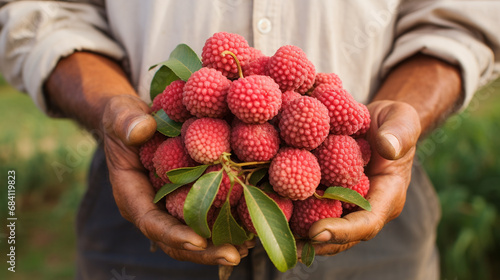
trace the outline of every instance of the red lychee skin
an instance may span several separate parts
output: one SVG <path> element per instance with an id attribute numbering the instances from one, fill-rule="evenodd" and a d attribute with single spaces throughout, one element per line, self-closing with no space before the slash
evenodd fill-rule
<path id="1" fill-rule="evenodd" d="M 161 178 L 157 176 L 155 171 L 149 171 L 149 178 L 152 185 L 156 192 L 157 191 L 166 183 L 161 179 Z"/>
<path id="2" fill-rule="evenodd" d="M 286 45 L 279 48 L 271 58 L 268 65 L 269 76 L 277 83 L 282 91 L 293 90 L 299 89 L 308 77 L 311 62 L 307 58 L 306 54 L 298 47 L 289 45 Z"/>
<path id="3" fill-rule="evenodd" d="M 231 152 L 230 143 L 230 127 L 227 122 L 221 119 L 207 118 L 200 118 L 191 123 L 187 129 L 184 141 L 186 149 L 193 160 L 203 164 L 210 164 L 217 160 L 224 152 Z"/>
<path id="4" fill-rule="evenodd" d="M 230 179 L 228 175 L 224 170 L 222 181 L 218 192 L 212 205 L 220 209 L 227 199 L 227 195 L 231 186 Z M 230 206 L 236 206 L 243 193 L 243 187 L 238 183 L 236 181 L 233 187 L 229 198 Z M 219 164 L 210 166 L 206 169 L 205 173 L 209 173 L 214 171 L 218 171 L 223 167 Z"/>
<path id="5" fill-rule="evenodd" d="M 356 141 L 360 148 L 364 164 L 365 167 L 369 162 L 371 157 L 371 148 L 369 143 L 366 139 L 362 138 L 357 138 Z"/>
<path id="6" fill-rule="evenodd" d="M 182 102 L 191 114 L 199 118 L 205 117 L 220 118 L 224 117 L 228 111 L 226 100 L 226 98 L 231 81 L 224 76 L 219 72 L 213 69 L 203 67 L 191 75 L 184 87 Z"/>
<path id="7" fill-rule="evenodd" d="M 275 191 L 282 196 L 295 200 L 303 200 L 311 196 L 319 185 L 321 178 L 321 169 L 315 156 L 310 152 L 306 150 L 288 147 L 280 149 L 272 161 L 268 172 L 269 176 L 269 181 Z"/>
<path id="8" fill-rule="evenodd" d="M 317 99 L 307 96 L 302 96 L 292 101 L 286 106 L 281 114 L 279 125 L 281 137 L 288 145 L 297 148 L 303 148 L 309 150 L 314 149 L 320 145 L 329 134 L 330 126 L 330 121 L 328 109 Z"/>
<path id="9" fill-rule="evenodd" d="M 233 82 L 230 87 L 227 96 L 227 102 L 230 110 L 237 118 L 246 123 L 263 123 L 271 119 L 278 114 L 282 102 L 281 97 L 282 94 L 278 86 L 270 77 L 257 75 L 253 75 L 245 78 L 241 78 Z"/>
<path id="10" fill-rule="evenodd" d="M 364 164 L 360 148 L 356 141 L 350 136 L 330 134 L 318 148 L 313 151 L 318 160 L 319 165 L 321 168 L 321 183 L 327 186 L 337 186 L 348 187 L 357 184 L 363 173 L 363 166 Z"/>
<path id="11" fill-rule="evenodd" d="M 152 100 L 151 111 L 152 112 L 156 112 L 162 109 L 161 102 L 161 101 L 163 97 L 163 92 L 159 94 Z"/>
<path id="12" fill-rule="evenodd" d="M 193 116 L 191 114 L 182 103 L 183 95 L 183 89 L 185 82 L 181 80 L 177 80 L 172 82 L 171 84 L 166 87 L 162 94 L 162 98 L 160 100 L 161 107 L 169 117 L 171 120 L 178 122 L 183 122 Z"/>
<path id="13" fill-rule="evenodd" d="M 248 64 L 242 69 L 243 73 L 244 76 L 247 77 L 253 75 L 263 75 L 267 76 L 268 74 L 268 65 L 270 58 L 271 57 L 266 56 L 262 56 L 252 61 Z"/>
<path id="14" fill-rule="evenodd" d="M 344 87 L 343 86 L 342 82 L 338 75 L 334 73 L 317 73 L 315 77 L 314 85 L 314 89 L 320 85 L 324 84 L 334 86 L 340 88 Z"/>
<path id="15" fill-rule="evenodd" d="M 170 215 L 185 223 L 183 209 L 184 211 L 184 204 L 187 196 L 190 190 L 192 185 L 187 185 L 179 188 L 172 192 L 167 195 L 166 196 L 166 208 Z"/>
<path id="16" fill-rule="evenodd" d="M 282 93 L 282 105 L 280 111 L 281 113 L 287 105 L 292 101 L 302 96 L 300 93 L 293 91 L 286 91 Z"/>
<path id="17" fill-rule="evenodd" d="M 249 213 L 247 205 L 244 196 L 242 196 L 238 204 L 237 209 L 238 215 L 244 227 L 249 231 L 255 234 L 257 234 Z M 274 193 L 266 193 L 269 197 L 275 201 L 279 207 L 283 212 L 287 221 L 289 221 L 292 215 L 293 211 L 293 204 L 292 200 L 288 199 L 289 198 L 282 197 Z"/>
<path id="18" fill-rule="evenodd" d="M 240 160 L 245 162 L 260 161 L 267 161 L 274 157 L 279 149 L 280 141 L 279 135 L 274 126 L 268 123 L 258 124 L 247 124 L 237 120 L 233 122 L 231 134 L 231 147 L 234 153 Z"/>
<path id="19" fill-rule="evenodd" d="M 364 104 L 360 103 L 357 104 L 361 107 L 362 115 L 361 113 L 363 121 L 361 126 L 359 130 L 355 133 L 354 132 L 353 137 L 360 137 L 364 136 L 370 127 L 371 122 L 371 118 L 370 113 L 368 109 Z"/>
<path id="20" fill-rule="evenodd" d="M 300 237 L 308 237 L 309 230 L 313 223 L 321 219 L 328 218 L 337 218 L 342 216 L 342 204 L 340 201 L 331 199 L 320 199 L 312 196 L 305 200 L 293 202 L 293 213 L 290 222 L 290 227 L 293 233 L 294 233 Z M 322 196 L 324 192 L 320 190 L 317 190 L 318 195 Z"/>
<path id="21" fill-rule="evenodd" d="M 330 118 L 330 132 L 334 134 L 343 135 L 351 135 L 355 133 L 363 126 L 364 120 L 364 115 L 363 110 L 359 103 L 344 89 L 329 85 L 320 85 L 312 92 L 311 96 L 316 98 L 322 102 L 328 109 Z"/>
<path id="22" fill-rule="evenodd" d="M 167 139 L 158 147 L 154 155 L 153 160 L 153 164 L 157 174 L 165 183 L 171 183 L 166 174 L 169 170 L 185 167 L 190 167 L 195 166 L 195 162 L 190 158 L 181 140 L 180 135 L 176 137 Z"/>
<path id="23" fill-rule="evenodd" d="M 168 138 L 162 134 L 158 132 L 155 132 L 155 133 L 152 138 L 151 138 L 146 142 L 139 148 L 139 155 L 141 162 L 145 168 L 149 170 L 150 171 L 155 171 L 153 162 L 153 158 L 157 148 Z"/>
<path id="24" fill-rule="evenodd" d="M 181 127 L 181 133 L 180 131 L 181 138 L 184 144 L 185 140 L 185 136 L 187 129 L 197 118 L 196 117 L 192 117 L 184 122 Z"/>
<path id="25" fill-rule="evenodd" d="M 363 174 L 360 179 L 358 183 L 358 184 L 348 187 L 353 190 L 354 190 L 360 194 L 361 196 L 365 198 L 369 190 L 370 186 L 369 178 L 364 174 Z M 357 209 L 358 206 L 354 204 L 350 203 L 342 202 L 343 207 L 345 211 L 343 212 L 350 212 L 356 209 Z"/>
<path id="26" fill-rule="evenodd" d="M 265 56 L 262 52 L 262 51 L 253 47 L 250 47 L 250 62 L 253 62 L 255 60 Z"/>
<path id="27" fill-rule="evenodd" d="M 306 78 L 303 83 L 297 90 L 299 93 L 304 94 L 311 90 L 313 87 L 315 80 L 316 72 L 314 64 L 312 62 L 308 61 L 310 63 L 306 64 L 307 74 Z"/>
<path id="28" fill-rule="evenodd" d="M 236 55 L 242 67 L 243 67 L 259 54 L 254 50 L 252 50 L 243 36 L 225 32 L 219 32 L 207 39 L 203 48 L 201 56 L 203 66 L 206 67 L 215 69 L 221 72 L 222 74 L 230 79 L 238 78 L 238 68 L 234 58 L 229 55 L 222 56 L 221 53 L 225 51 L 230 51 Z"/>

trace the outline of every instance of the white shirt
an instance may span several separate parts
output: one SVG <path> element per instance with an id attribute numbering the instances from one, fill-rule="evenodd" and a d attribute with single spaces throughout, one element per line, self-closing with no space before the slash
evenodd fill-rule
<path id="1" fill-rule="evenodd" d="M 20 90 L 28 92 L 41 110 L 46 110 L 43 94 L 43 83 L 60 58 L 79 50 L 94 51 L 114 58 L 122 62 L 140 96 L 149 103 L 149 86 L 155 70 L 148 71 L 149 66 L 165 60 L 178 43 L 186 43 L 200 55 L 204 41 L 215 32 L 222 31 L 237 33 L 245 37 L 251 45 L 261 50 L 267 55 L 272 55 L 280 46 L 289 44 L 301 47 L 320 72 L 333 72 L 339 75 L 345 87 L 358 101 L 366 103 L 378 88 L 383 77 L 397 63 L 418 52 L 435 56 L 461 67 L 464 84 L 465 106 L 470 100 L 477 88 L 487 83 L 500 72 L 500 38 L 498 16 L 500 12 L 500 1 L 461 1 L 341 0 L 267 0 L 217 0 L 213 1 L 187 0 L 100 0 L 89 0 L 78 3 L 51 1 L 15 1 L 0 8 L 0 70 L 8 81 Z"/>

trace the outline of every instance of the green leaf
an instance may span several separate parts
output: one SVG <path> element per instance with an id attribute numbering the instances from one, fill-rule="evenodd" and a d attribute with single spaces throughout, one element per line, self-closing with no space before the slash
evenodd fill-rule
<path id="1" fill-rule="evenodd" d="M 325 191 L 322 198 L 334 199 L 349 203 L 353 203 L 353 204 L 357 205 L 363 209 L 371 212 L 371 207 L 370 203 L 357 192 L 354 190 L 342 187 L 328 187 Z"/>
<path id="2" fill-rule="evenodd" d="M 253 172 L 250 177 L 249 182 L 251 185 L 255 186 L 267 175 L 268 169 L 266 168 L 262 168 Z"/>
<path id="3" fill-rule="evenodd" d="M 156 203 L 162 199 L 165 196 L 174 191 L 183 185 L 184 184 L 181 184 L 167 183 L 159 189 L 154 198 L 154 203 Z"/>
<path id="4" fill-rule="evenodd" d="M 213 227 L 212 234 L 212 240 L 213 244 L 217 246 L 227 243 L 235 245 L 240 245 L 244 243 L 248 238 L 246 232 L 237 222 L 232 215 L 229 201 L 226 201 L 223 205 L 215 222 Z"/>
<path id="5" fill-rule="evenodd" d="M 175 137 L 180 135 L 182 124 L 174 121 L 170 119 L 163 109 L 161 109 L 153 115 L 154 119 L 156 120 L 157 126 L 157 131 L 169 137 Z"/>
<path id="6" fill-rule="evenodd" d="M 199 178 L 205 171 L 209 165 L 197 165 L 199 166 L 191 167 L 187 167 L 175 169 L 171 170 L 166 173 L 169 179 L 172 183 L 179 184 L 187 184 L 192 182 Z"/>
<path id="7" fill-rule="evenodd" d="M 207 173 L 202 176 L 194 183 L 187 196 L 184 205 L 184 217 L 186 224 L 192 228 L 196 233 L 205 238 L 209 238 L 211 235 L 207 220 L 207 214 L 215 198 L 222 180 L 222 169 L 218 171 Z"/>
<path id="8" fill-rule="evenodd" d="M 313 262 L 315 257 L 315 250 L 313 246 L 310 242 L 306 242 L 303 247 L 302 249 L 301 258 L 302 263 L 309 267 Z"/>
<path id="9" fill-rule="evenodd" d="M 296 265 L 297 259 L 297 252 L 295 240 L 290 229 L 287 221 L 283 213 L 276 203 L 261 190 L 256 187 L 248 185 L 243 185 L 244 189 L 244 195 L 251 218 L 258 235 L 269 257 L 279 271 L 284 272 Z"/>
<path id="10" fill-rule="evenodd" d="M 271 184 L 267 181 L 265 182 L 260 185 L 260 189 L 261 189 L 266 193 L 276 193 L 273 188 Z"/>
<path id="11" fill-rule="evenodd" d="M 155 100 L 154 99 L 158 94 L 162 93 L 164 89 L 174 81 L 181 79 L 171 70 L 171 69 L 164 65 L 162 65 L 157 71 L 154 76 L 151 82 L 150 89 L 150 96 L 151 100 Z"/>

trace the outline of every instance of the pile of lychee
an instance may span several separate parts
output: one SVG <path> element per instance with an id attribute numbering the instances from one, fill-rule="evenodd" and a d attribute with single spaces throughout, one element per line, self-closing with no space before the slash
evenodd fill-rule
<path id="1" fill-rule="evenodd" d="M 249 178 L 259 170 L 265 171 L 253 185 L 262 189 L 282 210 L 296 238 L 309 238 L 308 230 L 316 220 L 331 217 L 340 217 L 359 208 L 354 204 L 323 197 L 325 190 L 329 187 L 341 187 L 353 190 L 365 197 L 369 189 L 369 181 L 363 170 L 370 159 L 370 146 L 364 137 L 370 125 L 370 116 L 367 107 L 356 101 L 343 87 L 340 79 L 335 73 L 317 73 L 313 64 L 299 47 L 288 45 L 282 46 L 270 57 L 250 46 L 242 36 L 219 31 L 206 41 L 201 54 L 202 68 L 192 74 L 187 81 L 179 80 L 170 83 L 161 94 L 157 95 L 152 104 L 153 114 L 162 109 L 171 120 L 182 124 L 180 136 L 168 137 L 158 132 L 140 148 L 140 158 L 145 168 L 149 171 L 151 183 L 158 190 L 170 181 L 167 172 L 175 169 L 200 165 L 209 165 L 204 174 L 223 169 L 223 178 L 207 218 L 208 224 L 212 226 L 220 207 L 228 200 L 234 217 L 247 231 L 257 234 L 248 212 L 242 184 L 251 184 Z M 171 215 L 184 222 L 184 203 L 193 183 L 179 187 L 165 196 L 162 201 Z"/>

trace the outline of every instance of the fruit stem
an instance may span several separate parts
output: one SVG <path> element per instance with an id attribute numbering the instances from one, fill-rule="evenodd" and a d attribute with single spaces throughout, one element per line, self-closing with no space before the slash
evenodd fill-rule
<path id="1" fill-rule="evenodd" d="M 242 68 L 239 60 L 233 52 L 226 50 L 221 53 L 221 56 L 223 56 L 223 57 L 229 54 L 230 55 L 233 57 L 237 65 L 238 70 L 238 74 L 240 78 L 242 78 L 244 77 L 242 72 Z"/>

